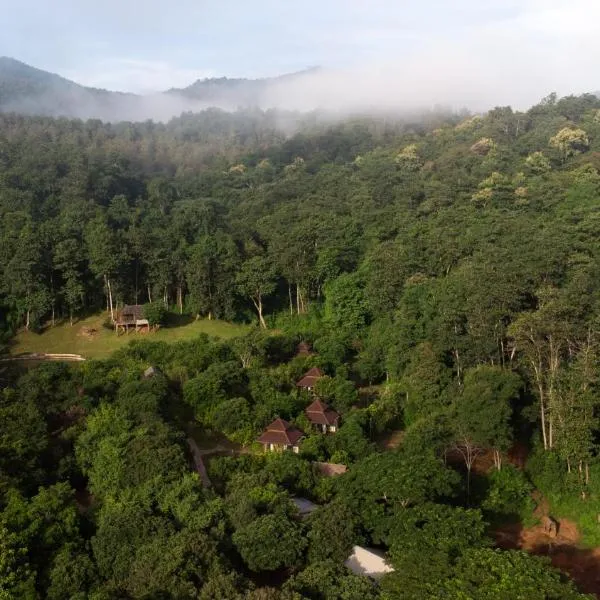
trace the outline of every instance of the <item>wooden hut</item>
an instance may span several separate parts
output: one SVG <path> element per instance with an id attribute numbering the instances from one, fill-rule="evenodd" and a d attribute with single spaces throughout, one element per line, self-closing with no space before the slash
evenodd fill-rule
<path id="1" fill-rule="evenodd" d="M 131 327 L 136 331 L 150 331 L 150 326 L 149 321 L 144 316 L 143 305 L 125 305 L 117 314 L 114 324 L 116 333 L 123 332 L 128 333 Z"/>

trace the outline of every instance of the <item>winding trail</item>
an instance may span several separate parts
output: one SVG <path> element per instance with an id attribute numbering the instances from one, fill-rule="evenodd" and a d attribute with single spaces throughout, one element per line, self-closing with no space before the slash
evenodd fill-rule
<path id="1" fill-rule="evenodd" d="M 206 468 L 202 459 L 203 454 L 195 441 L 191 437 L 187 437 L 187 442 L 192 454 L 196 469 L 201 479 L 204 488 L 212 488 L 212 483 L 208 475 Z"/>

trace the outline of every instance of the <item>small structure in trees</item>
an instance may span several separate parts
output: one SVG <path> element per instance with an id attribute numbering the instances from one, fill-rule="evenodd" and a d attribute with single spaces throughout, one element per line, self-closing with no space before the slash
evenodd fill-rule
<path id="1" fill-rule="evenodd" d="M 313 353 L 310 346 L 307 342 L 303 341 L 297 345 L 296 354 L 297 357 L 308 357 L 313 355 Z"/>
<path id="2" fill-rule="evenodd" d="M 339 463 L 319 462 L 312 463 L 315 465 L 320 475 L 324 477 L 333 477 L 341 475 L 347 472 L 347 466 L 343 464 Z"/>
<path id="3" fill-rule="evenodd" d="M 374 549 L 370 549 L 359 546 L 354 546 L 352 554 L 344 563 L 347 568 L 357 575 L 364 575 L 370 577 L 375 580 L 379 579 L 386 574 L 395 571 L 392 567 L 388 565 L 383 554 Z"/>
<path id="4" fill-rule="evenodd" d="M 297 454 L 299 451 L 299 442 L 304 436 L 303 432 L 283 419 L 278 418 L 273 421 L 265 430 L 258 440 L 263 446 L 265 451 L 278 451 L 291 450 Z"/>
<path id="5" fill-rule="evenodd" d="M 144 379 L 150 379 L 160 374 L 160 370 L 156 367 L 154 366 L 150 366 L 144 371 L 143 376 Z"/>
<path id="6" fill-rule="evenodd" d="M 337 431 L 340 417 L 340 415 L 320 400 L 316 399 L 305 409 L 305 413 L 308 419 L 317 430 L 323 433 L 334 433 Z"/>
<path id="7" fill-rule="evenodd" d="M 134 328 L 136 332 L 139 331 L 150 331 L 150 325 L 149 320 L 145 318 L 143 307 L 142 305 L 125 305 L 117 314 L 114 322 L 115 330 L 118 334 L 120 331 L 128 333 L 130 328 Z"/>
<path id="8" fill-rule="evenodd" d="M 298 510 L 300 518 L 305 518 L 309 516 L 309 515 L 320 507 L 306 498 L 298 497 L 292 497 L 291 499 L 294 504 Z"/>
<path id="9" fill-rule="evenodd" d="M 297 382 L 296 386 L 303 389 L 310 391 L 314 388 L 316 381 L 324 376 L 323 371 L 317 367 L 313 367 Z"/>

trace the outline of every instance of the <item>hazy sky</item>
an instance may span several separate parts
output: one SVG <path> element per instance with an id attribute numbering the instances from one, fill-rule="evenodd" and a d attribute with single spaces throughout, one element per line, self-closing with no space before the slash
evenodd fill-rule
<path id="1" fill-rule="evenodd" d="M 600 89 L 600 0 L 212 0 L 0 0 L 0 55 L 11 56 L 86 84 L 105 88 L 139 92 L 186 85 L 200 77 L 225 75 L 252 77 L 274 75 L 317 65 L 383 79 L 394 73 L 408 87 L 464 86 L 479 94 L 478 86 L 523 103 L 555 90 L 562 94 Z"/>

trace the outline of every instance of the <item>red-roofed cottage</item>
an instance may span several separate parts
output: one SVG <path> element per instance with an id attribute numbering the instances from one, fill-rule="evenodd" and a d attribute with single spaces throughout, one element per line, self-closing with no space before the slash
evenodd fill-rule
<path id="1" fill-rule="evenodd" d="M 320 400 L 318 398 L 306 408 L 305 413 L 307 417 L 316 428 L 323 433 L 333 433 L 337 431 L 340 417 L 338 413 Z"/>
<path id="2" fill-rule="evenodd" d="M 297 387 L 305 389 L 311 391 L 314 387 L 317 380 L 324 376 L 324 373 L 317 367 L 313 367 L 296 383 Z"/>
<path id="3" fill-rule="evenodd" d="M 299 451 L 299 442 L 304 436 L 303 432 L 283 419 L 278 418 L 268 426 L 258 440 L 263 446 L 266 451 L 281 451 L 290 449 L 297 454 Z"/>

